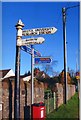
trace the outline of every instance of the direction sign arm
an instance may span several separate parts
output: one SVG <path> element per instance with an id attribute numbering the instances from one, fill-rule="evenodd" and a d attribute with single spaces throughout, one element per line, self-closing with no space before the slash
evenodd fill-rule
<path id="1" fill-rule="evenodd" d="M 17 46 L 26 46 L 32 44 L 30 45 L 37 44 L 41 44 L 46 40 L 42 37 L 37 37 L 39 38 L 34 38 L 22 39 L 17 40 Z"/>
<path id="2" fill-rule="evenodd" d="M 47 27 L 45 28 L 38 28 L 27 30 L 23 30 L 22 33 L 23 36 L 31 36 L 43 34 L 53 34 L 58 30 L 54 27 Z"/>

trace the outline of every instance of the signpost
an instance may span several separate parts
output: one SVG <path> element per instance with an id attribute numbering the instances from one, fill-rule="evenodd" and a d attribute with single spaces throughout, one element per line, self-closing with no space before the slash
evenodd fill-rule
<path id="1" fill-rule="evenodd" d="M 29 46 L 21 46 L 21 49 L 26 52 L 30 54 L 32 54 L 32 48 Z M 38 56 L 40 57 L 41 56 L 40 52 L 34 49 L 34 55 L 35 57 Z"/>
<path id="2" fill-rule="evenodd" d="M 36 44 L 40 44 L 44 42 L 46 40 L 42 37 L 37 37 L 39 38 L 31 38 L 25 39 L 17 40 L 17 46 L 26 46 L 32 44 L 30 45 Z"/>
<path id="3" fill-rule="evenodd" d="M 76 72 L 76 79 L 79 80 L 80 78 L 80 72 Z"/>
<path id="4" fill-rule="evenodd" d="M 58 30 L 54 27 L 47 27 L 45 28 L 38 28 L 32 29 L 28 30 L 30 29 L 27 30 L 23 30 L 22 32 L 22 36 L 31 36 L 43 34 L 52 34 L 56 32 Z"/>
<path id="5" fill-rule="evenodd" d="M 49 57 L 35 57 L 34 62 L 36 64 L 40 64 L 47 63 L 51 63 L 52 61 L 53 60 Z"/>
<path id="6" fill-rule="evenodd" d="M 20 46 L 17 46 L 16 44 L 16 57 L 15 70 L 15 81 L 14 94 L 14 118 L 15 120 L 19 120 L 20 118 Z M 24 25 L 21 20 L 19 20 L 15 27 L 16 27 L 17 31 L 17 33 L 16 40 L 19 41 L 21 40 L 22 36 L 22 29 L 24 26 Z"/>
<path id="7" fill-rule="evenodd" d="M 80 98 L 80 72 L 76 72 L 76 77 L 78 84 L 78 95 Z"/>
<path id="8" fill-rule="evenodd" d="M 16 41 L 17 39 L 16 46 L 16 57 L 15 72 L 15 85 L 14 100 L 14 119 L 18 119 L 19 120 L 20 118 L 20 49 L 22 49 L 26 52 L 30 53 L 31 55 L 31 66 L 32 64 L 31 69 L 32 74 L 31 89 L 31 100 L 33 105 L 33 93 L 34 95 L 33 91 L 34 93 L 33 89 L 34 85 L 33 87 L 33 76 L 34 74 L 33 75 L 34 62 L 36 63 L 36 64 L 41 63 L 49 63 L 51 62 L 51 58 L 49 57 L 38 57 L 40 58 L 36 57 L 36 56 L 41 56 L 41 55 L 38 51 L 34 50 L 33 45 L 36 44 L 40 44 L 44 42 L 46 40 L 43 37 L 33 38 L 22 39 L 22 36 L 31 36 L 43 34 L 53 34 L 58 30 L 54 27 L 40 28 L 39 28 L 27 30 L 23 30 L 21 29 L 25 26 L 24 25 L 20 19 L 16 25 L 17 32 Z M 27 46 L 30 45 L 31 45 L 31 48 Z M 36 58 L 35 57 L 35 62 L 34 60 L 34 55 Z"/>

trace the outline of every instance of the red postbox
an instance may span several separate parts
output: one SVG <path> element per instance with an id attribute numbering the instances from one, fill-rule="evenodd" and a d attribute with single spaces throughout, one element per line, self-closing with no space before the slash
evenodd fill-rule
<path id="1" fill-rule="evenodd" d="M 36 103 L 32 104 L 32 108 L 31 106 L 32 112 L 32 119 L 34 120 L 38 119 L 36 120 L 45 120 L 46 114 L 45 104 L 41 102 L 42 103 Z"/>

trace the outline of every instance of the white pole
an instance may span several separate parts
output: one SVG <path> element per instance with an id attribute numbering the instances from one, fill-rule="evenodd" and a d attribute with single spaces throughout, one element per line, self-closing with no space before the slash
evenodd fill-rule
<path id="1" fill-rule="evenodd" d="M 34 49 L 32 44 L 31 46 L 32 51 L 31 58 L 31 104 L 35 103 L 34 102 Z"/>

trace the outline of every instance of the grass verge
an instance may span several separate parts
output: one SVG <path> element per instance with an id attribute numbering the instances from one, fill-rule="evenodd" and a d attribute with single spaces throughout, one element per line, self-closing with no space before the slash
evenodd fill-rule
<path id="1" fill-rule="evenodd" d="M 48 115 L 47 116 L 46 120 L 50 120 L 48 119 L 53 120 L 51 119 L 58 120 L 79 120 L 79 104 L 78 93 L 76 93 L 71 99 L 67 101 L 67 104 L 64 104 L 59 107 L 57 111 L 54 111 Z"/>

